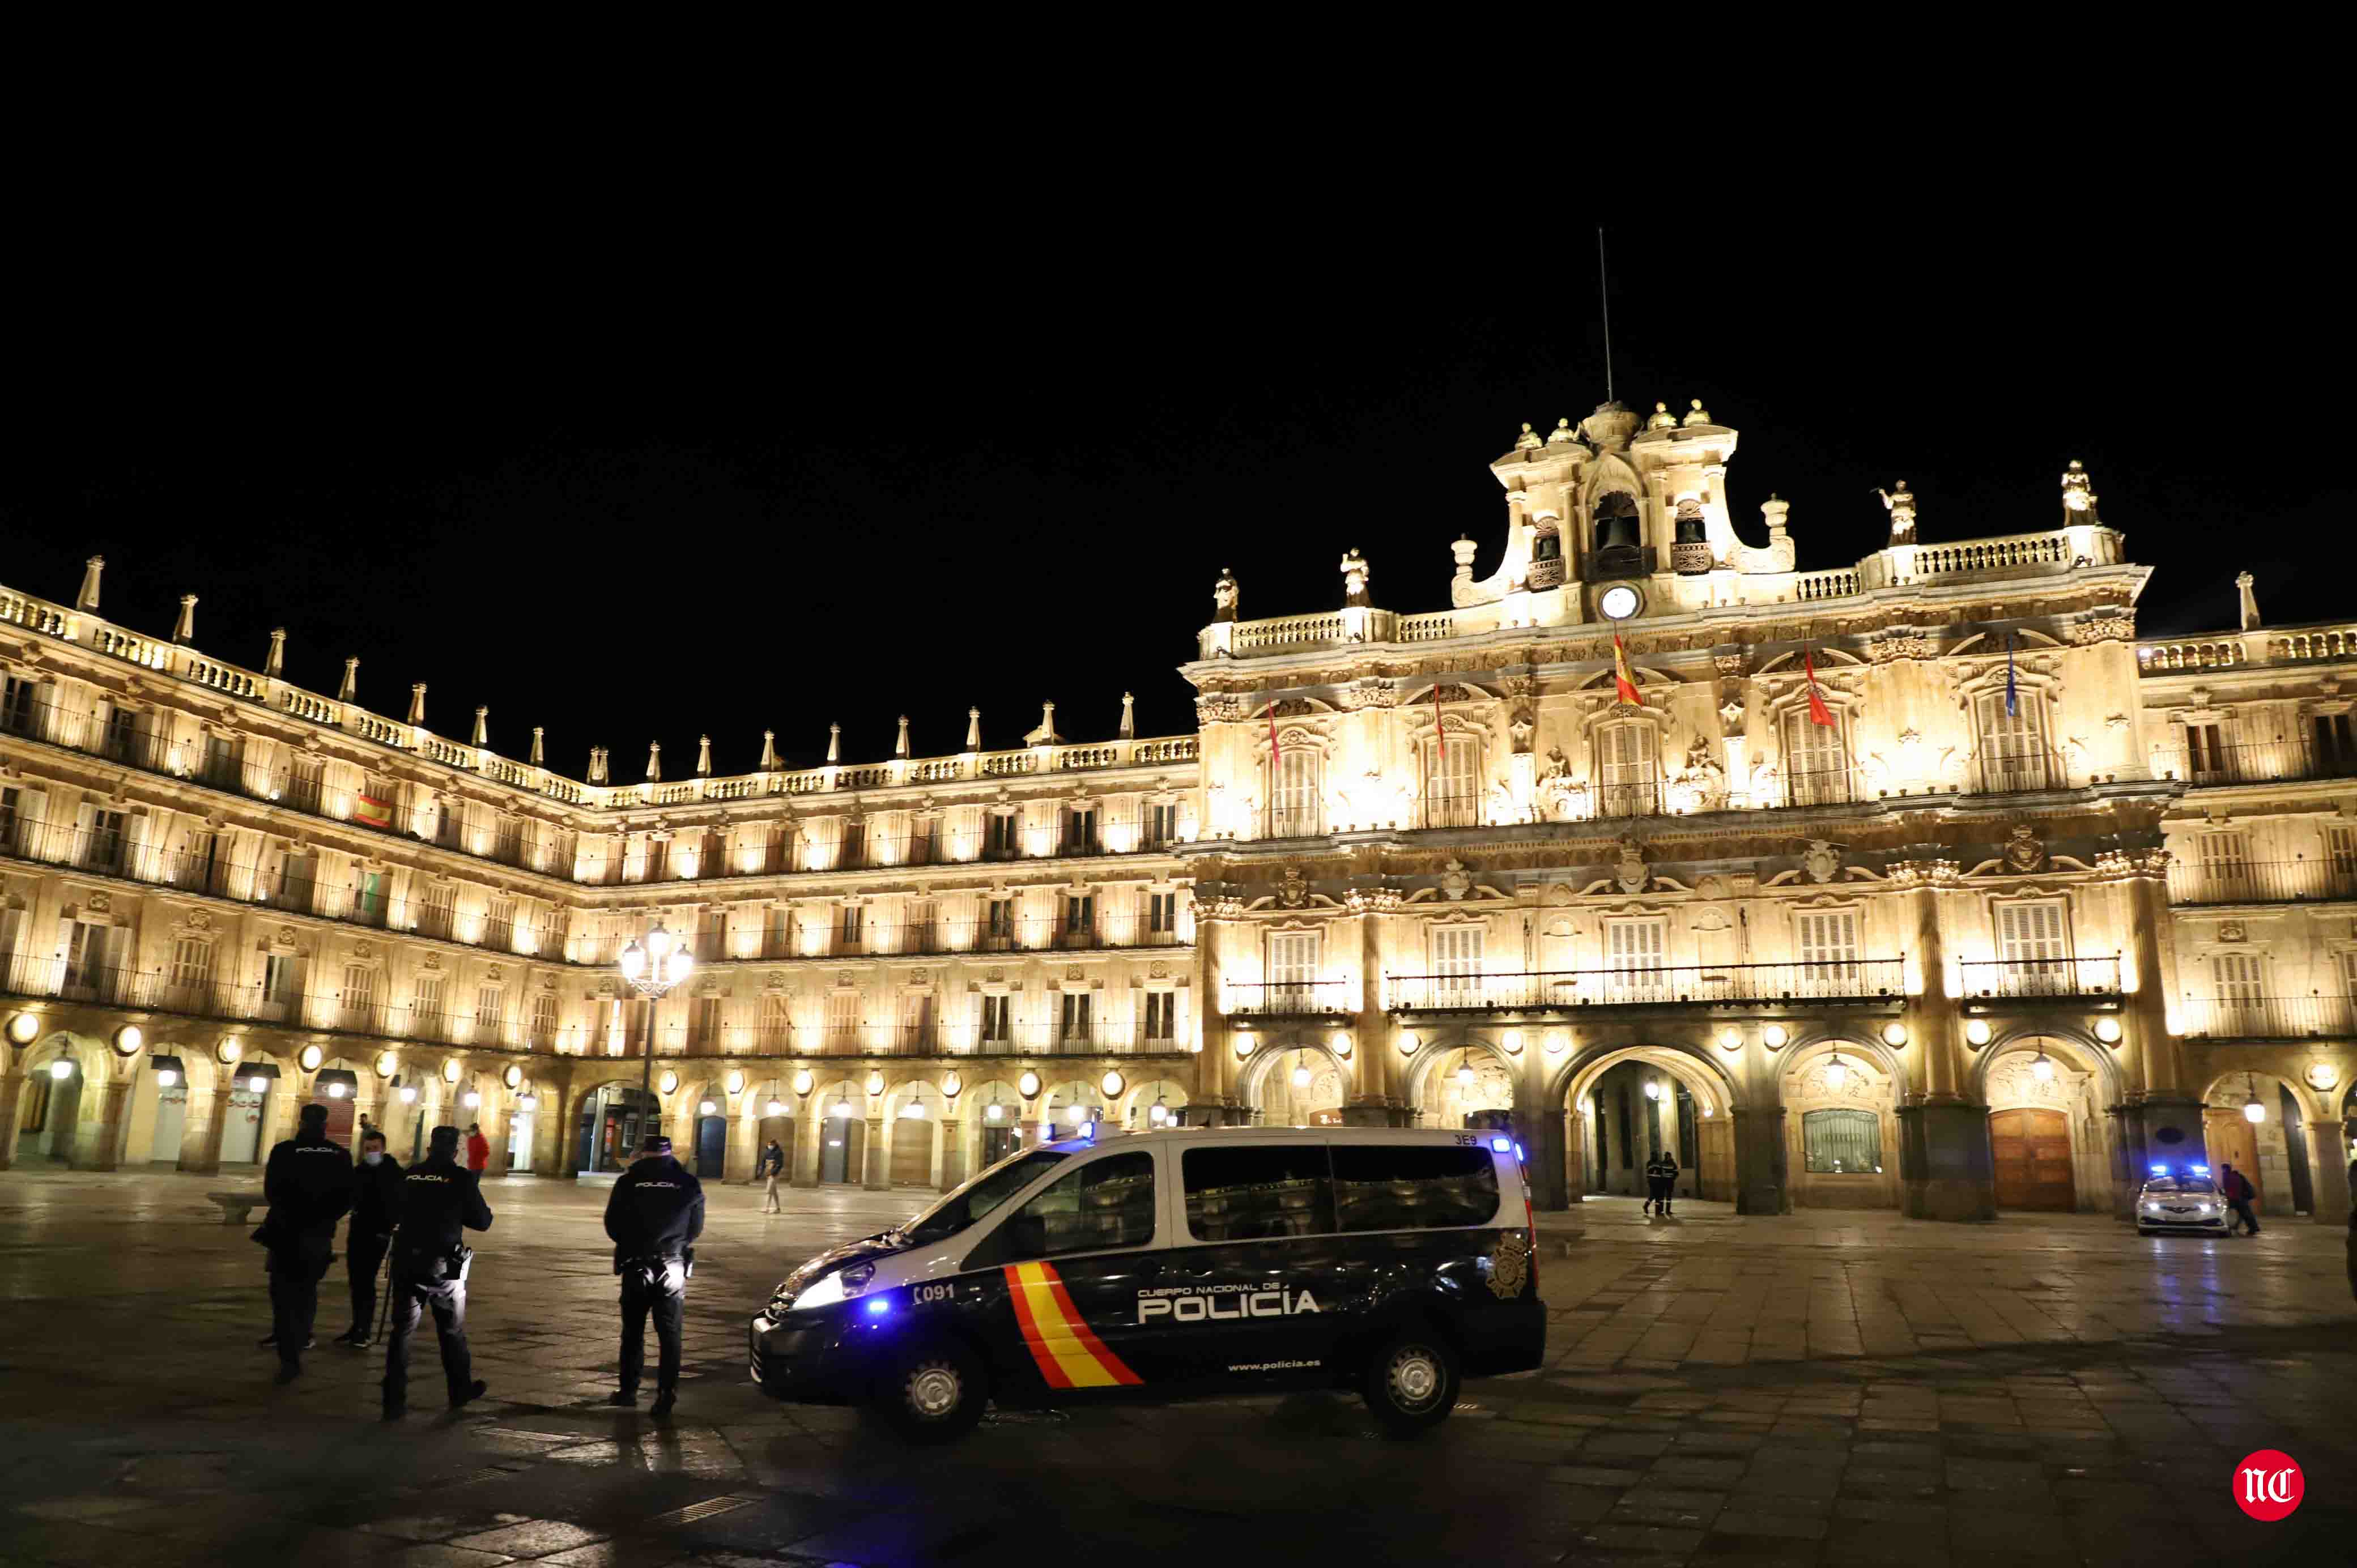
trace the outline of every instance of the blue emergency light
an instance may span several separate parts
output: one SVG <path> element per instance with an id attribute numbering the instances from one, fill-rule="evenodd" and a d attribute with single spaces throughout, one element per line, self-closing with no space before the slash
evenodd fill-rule
<path id="1" fill-rule="evenodd" d="M 2157 1177 L 2166 1176 L 2169 1173 L 2169 1167 L 2163 1164 L 2152 1164 L 2149 1168 L 2151 1176 Z"/>
<path id="2" fill-rule="evenodd" d="M 891 1309 L 889 1299 L 881 1296 L 869 1298 L 865 1305 L 865 1310 L 868 1316 L 880 1317 L 888 1314 Z"/>
<path id="3" fill-rule="evenodd" d="M 2212 1173 L 2208 1165 L 2201 1165 L 2196 1164 L 2189 1167 L 2191 1173 L 2198 1176 L 2207 1176 Z"/>
<path id="4" fill-rule="evenodd" d="M 1512 1140 L 1504 1137 L 1498 1137 L 1492 1139 L 1491 1147 L 1493 1152 L 1501 1153 L 1512 1152 L 1513 1145 Z"/>
<path id="5" fill-rule="evenodd" d="M 1518 1143 L 1513 1145 L 1513 1152 L 1518 1162 L 1524 1162 L 1524 1155 L 1523 1147 Z"/>

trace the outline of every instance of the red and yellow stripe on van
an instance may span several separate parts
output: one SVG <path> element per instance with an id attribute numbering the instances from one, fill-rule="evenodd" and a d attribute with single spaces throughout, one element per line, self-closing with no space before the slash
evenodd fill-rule
<path id="1" fill-rule="evenodd" d="M 1023 1339 L 1049 1386 L 1060 1390 L 1142 1384 L 1142 1380 L 1099 1341 L 1076 1309 L 1055 1267 L 1042 1261 L 1005 1266 L 1004 1273 Z"/>

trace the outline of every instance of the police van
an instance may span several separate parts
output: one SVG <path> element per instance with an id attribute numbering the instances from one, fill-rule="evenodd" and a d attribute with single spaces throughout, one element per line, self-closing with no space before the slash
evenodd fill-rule
<path id="1" fill-rule="evenodd" d="M 1157 1131 L 1043 1143 L 994 1165 L 897 1229 L 821 1253 L 793 1271 L 750 1325 L 751 1376 L 773 1398 L 811 1403 L 869 1403 L 909 1439 L 944 1442 L 972 1428 L 991 1401 L 1006 1407 L 1252 1393 L 1301 1387 L 1355 1387 L 1384 1426 L 1405 1434 L 1438 1423 L 1455 1405 L 1461 1378 L 1533 1369 L 1542 1363 L 1544 1336 L 1528 1187 L 1518 1147 L 1503 1133 L 1275 1128 Z"/>

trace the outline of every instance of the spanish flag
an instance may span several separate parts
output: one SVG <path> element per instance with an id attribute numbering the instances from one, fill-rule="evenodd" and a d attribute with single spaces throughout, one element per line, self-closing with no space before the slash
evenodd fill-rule
<path id="1" fill-rule="evenodd" d="M 1813 671 L 1813 653 L 1804 650 L 1804 671 L 1806 677 L 1808 704 L 1810 720 L 1814 725 L 1830 727 L 1837 727 L 1836 720 L 1824 700 Z"/>
<path id="2" fill-rule="evenodd" d="M 1641 706 L 1641 697 L 1631 675 L 1627 660 L 1625 648 L 1620 634 L 1616 632 L 1614 636 L 1614 650 L 1616 692 L 1619 702 Z"/>
<path id="3" fill-rule="evenodd" d="M 358 796 L 353 820 L 363 825 L 379 828 L 389 828 L 392 822 L 392 810 L 390 802 L 363 794 Z"/>
<path id="4" fill-rule="evenodd" d="M 1143 1380 L 1100 1341 L 1079 1314 L 1059 1273 L 1050 1262 L 1034 1262 L 1005 1266 L 1004 1274 L 1023 1339 L 1048 1386 L 1056 1389 L 1090 1388 L 1140 1384 Z"/>

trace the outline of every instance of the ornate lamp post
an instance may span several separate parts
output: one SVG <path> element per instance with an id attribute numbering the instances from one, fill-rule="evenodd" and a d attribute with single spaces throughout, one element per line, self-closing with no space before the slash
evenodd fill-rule
<path id="1" fill-rule="evenodd" d="M 694 966 L 693 955 L 659 920 L 646 934 L 643 948 L 637 939 L 629 943 L 618 958 L 622 977 L 649 1002 L 649 1024 L 644 1052 L 642 1089 L 648 1099 L 653 1099 L 652 1071 L 654 1004 L 688 979 Z"/>

